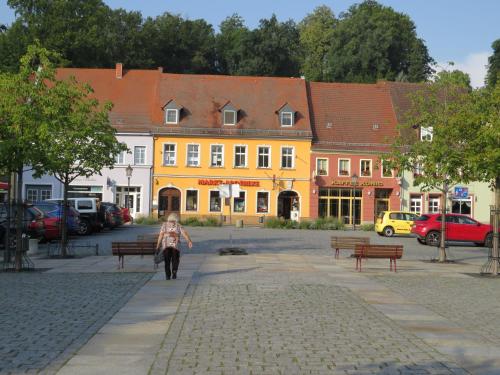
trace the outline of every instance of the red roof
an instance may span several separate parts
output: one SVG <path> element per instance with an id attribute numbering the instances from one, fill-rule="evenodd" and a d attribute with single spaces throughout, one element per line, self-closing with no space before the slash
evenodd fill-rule
<path id="1" fill-rule="evenodd" d="M 362 151 L 370 152 L 387 150 L 397 134 L 396 126 L 397 122 L 388 88 L 384 83 L 370 84 L 336 83 L 322 83 L 310 82 L 309 89 L 311 116 L 314 136 L 313 149 L 319 150 Z"/>

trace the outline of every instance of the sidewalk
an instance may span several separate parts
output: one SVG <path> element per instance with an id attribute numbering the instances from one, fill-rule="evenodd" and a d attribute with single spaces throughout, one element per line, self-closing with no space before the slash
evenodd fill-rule
<path id="1" fill-rule="evenodd" d="M 477 267 L 464 264 L 444 265 L 403 260 L 398 263 L 398 273 L 389 273 L 387 260 L 369 260 L 361 273 L 354 272 L 354 260 L 349 258 L 335 260 L 333 256 L 258 253 L 245 256 L 223 256 L 187 253 L 182 258 L 178 280 L 165 281 L 163 272 L 159 271 L 73 356 L 65 363 L 54 363 L 43 373 L 52 374 L 358 374 L 500 374 L 500 340 L 452 316 L 437 312 L 433 304 L 424 299 L 419 302 L 419 289 L 411 284 L 414 278 L 424 280 L 439 280 L 442 285 L 476 284 Z M 36 265 L 45 268 L 54 267 L 50 272 L 116 272 L 116 260 L 109 257 L 90 257 L 71 261 L 63 267 L 63 260 L 39 260 Z M 151 258 L 127 257 L 125 265 L 126 272 L 151 271 Z M 466 306 L 469 298 L 464 290 L 463 310 L 474 312 L 474 306 Z M 479 279 L 478 283 L 499 284 L 495 279 Z M 458 298 L 443 299 L 443 305 L 457 303 Z"/>

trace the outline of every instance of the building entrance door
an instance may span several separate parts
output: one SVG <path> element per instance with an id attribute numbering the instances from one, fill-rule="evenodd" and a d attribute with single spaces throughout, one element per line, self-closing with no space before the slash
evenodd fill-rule
<path id="1" fill-rule="evenodd" d="M 165 188 L 159 191 L 158 217 L 167 217 L 171 213 L 175 213 L 180 216 L 180 205 L 181 193 L 178 189 L 174 188 Z"/>
<path id="2" fill-rule="evenodd" d="M 297 193 L 293 191 L 283 191 L 278 196 L 278 216 L 288 220 L 292 217 L 292 211 L 297 214 L 299 210 L 299 197 Z"/>
<path id="3" fill-rule="evenodd" d="M 392 192 L 392 189 L 375 189 L 375 204 L 374 221 L 375 223 L 380 212 L 387 211 L 390 209 L 390 202 L 389 198 Z"/>

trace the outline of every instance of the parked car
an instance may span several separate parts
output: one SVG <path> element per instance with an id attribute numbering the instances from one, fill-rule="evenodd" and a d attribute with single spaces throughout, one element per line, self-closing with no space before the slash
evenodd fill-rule
<path id="1" fill-rule="evenodd" d="M 80 214 L 80 221 L 79 225 L 78 234 L 85 235 L 91 234 L 94 231 L 100 231 L 103 227 L 104 223 L 102 221 L 100 217 L 99 210 L 99 198 L 83 198 L 68 198 L 68 201 L 72 207 L 74 207 Z M 62 202 L 62 199 L 50 199 L 45 202 Z"/>
<path id="2" fill-rule="evenodd" d="M 43 212 L 34 207 L 23 204 L 23 214 L 22 229 L 23 233 L 28 235 L 33 238 L 43 238 L 45 231 L 45 225 L 43 219 Z M 7 232 L 8 222 L 7 218 L 8 208 L 7 204 L 0 204 L 0 247 L 5 247 L 5 236 Z M 16 220 L 15 216 L 17 211 L 17 206 L 11 207 L 10 224 L 10 241 L 11 247 L 14 247 L 16 242 Z"/>
<path id="3" fill-rule="evenodd" d="M 491 225 L 487 224 L 483 224 L 465 215 L 455 214 L 446 214 L 445 226 L 446 240 L 449 241 L 472 242 L 478 245 L 490 247 L 493 239 L 493 229 Z M 441 235 L 441 214 L 425 214 L 417 218 L 410 232 L 417 238 L 420 243 L 432 246 L 439 246 Z"/>
<path id="4" fill-rule="evenodd" d="M 63 213 L 63 208 L 61 204 L 54 202 L 39 202 L 32 205 L 39 209 L 43 212 L 46 217 L 53 219 L 54 223 L 60 226 L 61 224 Z M 80 214 L 75 208 L 70 205 L 68 208 L 67 217 L 67 221 L 66 219 L 68 233 L 73 234 L 77 234 L 79 229 L 80 221 Z"/>
<path id="5" fill-rule="evenodd" d="M 383 235 L 389 237 L 393 236 L 395 234 L 410 234 L 412 226 L 414 222 L 414 220 L 419 216 L 413 213 L 398 211 L 381 211 L 378 216 L 375 225 L 375 230 L 379 235 Z"/>
<path id="6" fill-rule="evenodd" d="M 101 202 L 100 206 L 100 210 L 101 220 L 103 220 L 104 226 L 111 229 L 119 226 L 123 224 L 123 218 L 121 210 L 116 204 L 108 202 Z"/>
<path id="7" fill-rule="evenodd" d="M 133 218 L 130 213 L 130 209 L 125 207 L 121 207 L 121 210 L 124 223 L 131 222 L 129 223 L 133 223 Z"/>

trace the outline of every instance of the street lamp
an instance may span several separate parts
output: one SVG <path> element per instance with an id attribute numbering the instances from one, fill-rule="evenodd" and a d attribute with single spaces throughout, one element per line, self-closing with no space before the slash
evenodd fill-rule
<path id="1" fill-rule="evenodd" d="M 356 198 L 356 188 L 358 181 L 359 176 L 354 173 L 351 178 L 351 182 L 353 186 L 354 199 L 352 201 L 352 206 L 353 212 L 352 216 L 353 224 L 353 230 L 357 229 L 356 228 L 355 226 L 356 214 L 355 204 Z"/>
<path id="2" fill-rule="evenodd" d="M 128 184 L 126 198 L 125 207 L 128 208 L 129 208 L 129 201 L 130 183 L 130 179 L 132 175 L 133 169 L 129 164 L 125 170 L 127 179 L 128 179 Z"/>

